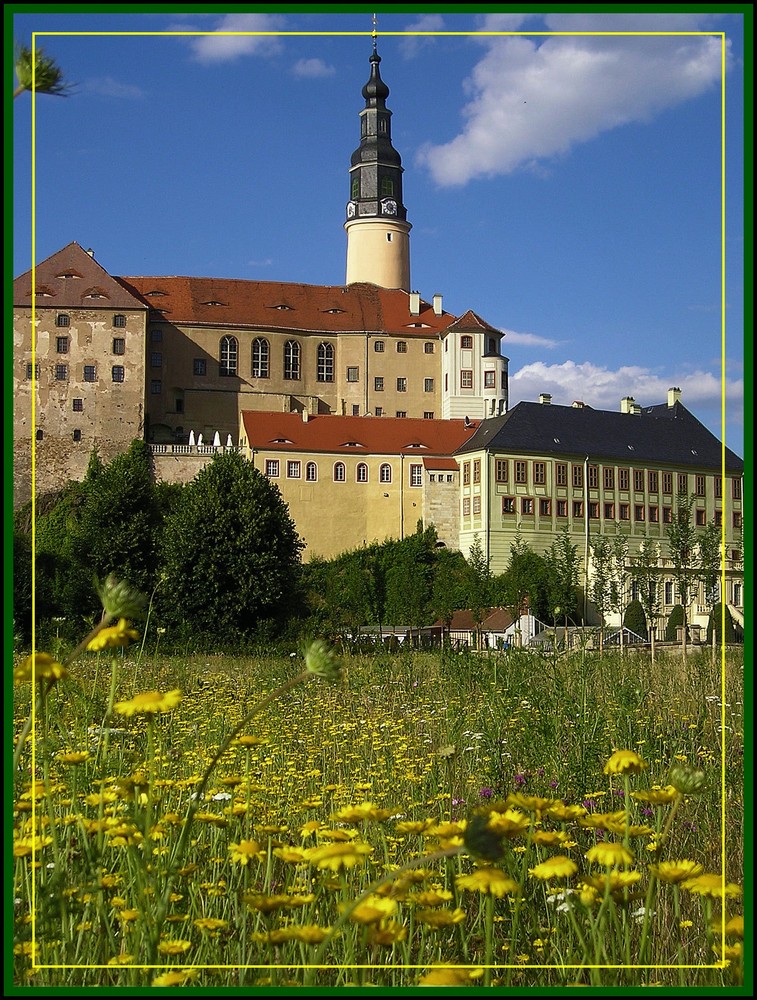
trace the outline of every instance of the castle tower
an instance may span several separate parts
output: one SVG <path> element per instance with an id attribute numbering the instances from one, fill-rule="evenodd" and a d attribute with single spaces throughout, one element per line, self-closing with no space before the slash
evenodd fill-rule
<path id="1" fill-rule="evenodd" d="M 406 220 L 406 211 L 402 198 L 402 173 L 401 158 L 391 143 L 391 112 L 385 107 L 389 89 L 380 77 L 379 64 L 381 60 L 376 50 L 376 38 L 374 34 L 370 76 L 362 91 L 366 107 L 360 112 L 361 128 L 360 146 L 352 154 L 350 172 L 350 197 L 346 209 L 347 254 L 346 283 L 367 282 L 386 288 L 397 288 L 410 291 L 409 233 L 412 226 Z"/>

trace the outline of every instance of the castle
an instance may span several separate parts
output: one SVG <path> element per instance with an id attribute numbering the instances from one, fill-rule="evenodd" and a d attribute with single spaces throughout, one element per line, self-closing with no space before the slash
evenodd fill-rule
<path id="1" fill-rule="evenodd" d="M 445 311 L 440 294 L 427 301 L 410 285 L 410 229 L 403 197 L 401 157 L 392 144 L 391 117 L 374 37 L 369 79 L 363 88 L 359 144 L 351 157 L 346 211 L 347 259 L 345 284 L 332 286 L 175 276 L 113 276 L 78 243 L 71 243 L 14 281 L 14 503 L 29 500 L 33 457 L 38 494 L 83 476 L 93 447 L 107 461 L 139 437 L 150 443 L 157 478 L 189 482 L 219 449 L 238 448 L 278 485 L 306 544 L 305 557 L 333 555 L 366 542 L 412 533 L 419 521 L 436 526 L 441 542 L 467 552 L 478 536 L 494 572 L 504 570 L 515 533 L 543 552 L 565 525 L 581 548 L 590 535 L 624 533 L 632 549 L 646 536 L 663 539 L 679 492 L 693 496 L 696 524 L 724 524 L 728 603 L 738 610 L 743 603 L 742 534 L 742 461 L 727 448 L 723 471 L 719 441 L 686 409 L 674 387 L 663 405 L 643 408 L 626 396 L 617 412 L 598 411 L 577 402 L 571 407 L 554 406 L 549 395 L 511 407 L 502 333 L 471 309 L 457 316 Z M 676 601 L 669 578 L 665 586 L 666 607 Z"/>

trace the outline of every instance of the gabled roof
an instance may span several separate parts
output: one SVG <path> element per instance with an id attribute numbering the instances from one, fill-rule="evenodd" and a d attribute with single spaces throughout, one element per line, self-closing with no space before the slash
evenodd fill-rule
<path id="1" fill-rule="evenodd" d="M 73 242 L 36 265 L 35 273 L 36 306 L 41 308 L 132 309 L 145 310 L 145 304 L 115 279 L 86 251 L 77 242 Z M 29 270 L 14 280 L 13 301 L 15 306 L 32 306 L 32 271 Z"/>
<path id="2" fill-rule="evenodd" d="M 242 420 L 249 447 L 258 451 L 307 452 L 352 455 L 408 455 L 421 461 L 428 456 L 451 456 L 473 432 L 476 425 L 467 428 L 463 420 L 433 420 L 401 418 L 324 415 L 311 416 L 305 422 L 301 414 L 257 411 L 242 411 Z"/>
<path id="3" fill-rule="evenodd" d="M 504 336 L 503 332 L 493 327 L 471 310 L 468 310 L 453 323 L 449 327 L 449 332 L 457 332 L 482 331 L 500 336 Z"/>
<path id="4" fill-rule="evenodd" d="M 199 277 L 161 276 L 119 277 L 120 282 L 170 323 L 239 327 L 262 330 L 322 333 L 326 336 L 345 333 L 381 333 L 410 338 L 432 338 L 446 330 L 455 317 L 446 311 L 437 316 L 430 304 L 421 300 L 419 315 L 410 315 L 410 293 L 400 289 L 386 289 L 364 282 L 341 286 L 325 286 L 294 283 Z"/>
<path id="5" fill-rule="evenodd" d="M 650 463 L 688 468 L 720 470 L 721 464 L 721 442 L 679 402 L 672 406 L 658 405 L 645 408 L 638 414 L 598 410 L 587 406 L 575 407 L 521 401 L 505 415 L 482 421 L 474 435 L 459 449 L 460 453 L 483 450 L 534 455 L 546 454 L 581 460 L 588 456 L 590 460 L 611 460 L 629 464 Z M 725 448 L 726 468 L 730 473 L 743 473 L 743 462 L 732 450 Z"/>

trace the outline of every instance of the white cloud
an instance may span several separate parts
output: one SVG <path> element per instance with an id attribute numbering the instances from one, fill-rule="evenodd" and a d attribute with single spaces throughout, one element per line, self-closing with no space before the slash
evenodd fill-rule
<path id="1" fill-rule="evenodd" d="M 672 37 L 552 36 L 545 39 L 521 36 L 486 38 L 486 51 L 463 86 L 470 99 L 462 111 L 466 121 L 460 133 L 447 143 L 422 147 L 417 161 L 428 168 L 437 183 L 443 186 L 462 185 L 474 178 L 505 174 L 567 153 L 577 143 L 586 141 L 608 130 L 630 122 L 647 121 L 664 110 L 705 92 L 719 81 L 721 64 L 720 40 L 717 36 L 679 36 Z M 560 30 L 607 26 L 606 21 L 565 15 L 563 19 L 550 19 L 550 26 L 559 25 Z M 626 22 L 636 29 L 670 29 L 670 19 L 655 18 L 641 22 L 635 16 Z M 691 28 L 693 18 L 684 18 L 674 24 L 676 30 Z M 610 20 L 615 28 L 622 22 Z"/>
<path id="2" fill-rule="evenodd" d="M 553 339 L 548 338 L 535 334 L 524 332 L 520 332 L 505 328 L 501 328 L 505 336 L 504 346 L 506 350 L 508 344 L 513 344 L 550 349 L 556 348 L 560 342 Z"/>
<path id="3" fill-rule="evenodd" d="M 510 375 L 512 403 L 523 400 L 537 400 L 539 393 L 551 392 L 554 404 L 569 405 L 577 399 L 597 409 L 618 410 L 622 397 L 632 396 L 639 405 L 647 406 L 666 402 L 668 388 L 675 386 L 682 389 L 682 403 L 689 408 L 719 403 L 721 396 L 721 381 L 719 375 L 708 371 L 698 370 L 667 375 L 638 366 L 624 366 L 614 370 L 587 362 L 579 363 L 570 360 L 560 364 L 548 365 L 542 362 L 525 365 Z M 726 379 L 726 397 L 730 407 L 738 408 L 738 403 L 743 400 L 744 388 L 743 378 Z"/>
<path id="4" fill-rule="evenodd" d="M 440 31 L 445 30 L 444 20 L 440 14 L 430 14 L 422 16 L 414 22 L 406 26 L 403 30 L 408 33 L 419 32 Z M 421 47 L 434 42 L 433 37 L 424 37 L 420 35 L 410 34 L 399 42 L 400 51 L 404 58 L 409 59 L 414 57 Z"/>
<path id="5" fill-rule="evenodd" d="M 207 63 L 229 61 L 245 55 L 259 55 L 268 56 L 280 50 L 281 44 L 277 37 L 251 34 L 223 35 L 216 32 L 268 32 L 281 30 L 284 21 L 276 15 L 252 13 L 224 15 L 215 26 L 214 33 L 190 39 L 190 44 L 195 56 L 199 61 Z"/>
<path id="6" fill-rule="evenodd" d="M 91 78 L 85 82 L 84 87 L 86 91 L 98 94 L 102 96 L 129 99 L 139 99 L 144 97 L 146 93 L 143 89 L 135 85 L 121 82 L 109 76 L 100 78 Z"/>
<path id="7" fill-rule="evenodd" d="M 336 72 L 334 67 L 325 63 L 324 61 L 318 58 L 311 58 L 309 59 L 301 59 L 296 62 L 292 68 L 293 75 L 297 77 L 310 78 L 333 76 Z"/>
<path id="8" fill-rule="evenodd" d="M 267 267 L 273 264 L 273 258 L 265 258 L 267 259 L 253 260 L 248 260 L 248 266 L 255 267 Z"/>

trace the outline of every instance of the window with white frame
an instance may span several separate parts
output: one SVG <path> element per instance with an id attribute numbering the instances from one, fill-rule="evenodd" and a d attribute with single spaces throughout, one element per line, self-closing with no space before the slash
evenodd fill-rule
<path id="1" fill-rule="evenodd" d="M 356 481 L 359 483 L 368 483 L 368 465 L 362 462 L 358 464 L 356 470 Z"/>
<path id="2" fill-rule="evenodd" d="M 252 363 L 251 374 L 253 378 L 269 378 L 270 372 L 270 346 L 267 339 L 258 337 L 253 340 L 252 347 Z"/>
<path id="3" fill-rule="evenodd" d="M 317 382 L 334 382 L 334 346 L 329 343 L 323 342 L 318 346 L 317 359 Z"/>
<path id="4" fill-rule="evenodd" d="M 423 485 L 423 468 L 422 464 L 410 464 L 410 487 L 418 487 Z"/>
<path id="5" fill-rule="evenodd" d="M 333 471 L 333 478 L 335 482 L 346 482 L 346 469 L 344 463 L 340 462 L 336 462 L 334 466 Z"/>
<path id="6" fill-rule="evenodd" d="M 307 482 L 317 482 L 317 464 L 311 461 L 307 463 L 306 468 L 306 478 L 305 476 Z"/>
<path id="7" fill-rule="evenodd" d="M 235 337 L 226 335 L 221 339 L 219 349 L 219 375 L 227 377 L 235 376 L 237 374 L 238 354 L 238 342 Z"/>
<path id="8" fill-rule="evenodd" d="M 301 462 L 298 460 L 287 460 L 287 478 L 297 479 L 301 478 Z"/>
<path id="9" fill-rule="evenodd" d="M 385 463 L 380 466 L 380 476 L 379 474 L 380 483 L 385 484 L 391 483 L 392 479 L 392 471 L 390 463 Z"/>
<path id="10" fill-rule="evenodd" d="M 299 342 L 294 340 L 289 340 L 284 346 L 284 363 L 283 376 L 285 380 L 299 380 L 301 376 L 301 346 Z"/>
<path id="11" fill-rule="evenodd" d="M 280 461 L 275 459 L 266 459 L 265 464 L 265 475 L 272 478 L 278 478 L 280 474 Z"/>

